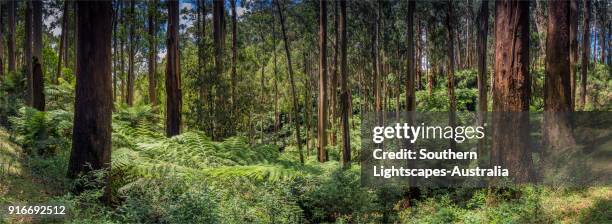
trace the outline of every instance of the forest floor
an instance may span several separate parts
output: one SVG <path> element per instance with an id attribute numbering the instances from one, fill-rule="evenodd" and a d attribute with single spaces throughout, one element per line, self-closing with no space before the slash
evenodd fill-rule
<path id="1" fill-rule="evenodd" d="M 494 222 L 496 215 L 507 216 L 517 215 L 521 213 L 513 210 L 536 206 L 541 209 L 531 209 L 538 211 L 532 214 L 539 217 L 530 221 L 541 223 L 609 223 L 612 219 L 612 187 L 590 187 L 578 190 L 566 190 L 545 188 L 534 195 L 539 199 L 537 204 L 521 203 L 490 204 L 480 209 L 470 210 L 463 210 L 467 215 L 489 217 L 484 219 Z M 56 176 L 47 176 L 36 173 L 40 168 L 40 160 L 34 160 L 25 155 L 21 147 L 13 142 L 9 133 L 0 128 L 0 208 L 4 210 L 0 212 L 0 224 L 7 223 L 48 223 L 48 219 L 44 221 L 30 216 L 7 216 L 6 205 L 46 205 L 55 198 L 60 197 L 66 193 L 65 186 L 56 185 L 58 181 Z M 417 208 L 422 211 L 430 211 L 426 202 Z M 48 167 L 48 169 L 57 169 L 55 172 L 61 175 L 64 171 L 57 167 Z M 62 222 L 62 219 L 55 219 L 55 222 Z M 431 208 L 435 211 L 441 208 Z M 422 214 L 426 216 L 431 216 L 431 214 Z M 420 220 L 430 220 L 426 218 Z"/>
<path id="2" fill-rule="evenodd" d="M 20 146 L 10 141 L 10 135 L 4 130 L 0 128 L 0 208 L 4 211 L 0 211 L 0 223 L 36 223 L 37 221 L 31 216 L 6 216 L 8 212 L 7 205 L 45 205 L 51 197 L 61 194 L 59 190 L 53 189 L 53 185 L 47 184 L 45 180 L 35 176 L 28 165 L 28 160 Z"/>

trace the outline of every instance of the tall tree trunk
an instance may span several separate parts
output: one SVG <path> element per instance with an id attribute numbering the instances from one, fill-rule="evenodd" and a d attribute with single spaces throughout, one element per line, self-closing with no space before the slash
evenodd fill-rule
<path id="1" fill-rule="evenodd" d="M 529 68 L 529 2 L 521 1 L 503 0 L 505 1 L 496 1 L 495 28 L 495 58 L 493 94 L 493 111 L 502 113 L 493 113 L 493 126 L 491 158 L 493 165 L 499 165 L 508 169 L 512 178 L 519 182 L 527 182 L 531 177 L 532 170 L 530 168 L 531 155 L 529 143 L 529 118 L 528 114 L 531 90 Z M 505 112 L 523 112 L 521 113 L 503 113 Z"/>
<path id="2" fill-rule="evenodd" d="M 331 145 L 335 146 L 337 142 L 336 143 L 337 130 L 336 132 L 337 112 L 336 110 L 337 106 L 337 89 L 338 83 L 337 79 L 338 75 L 338 50 L 339 46 L 338 21 L 338 1 L 333 1 L 333 15 L 334 31 L 333 35 L 334 40 L 333 47 L 333 54 L 332 59 L 331 74 L 329 74 L 329 88 L 328 92 L 329 100 L 329 126 L 330 130 L 329 137 Z"/>
<path id="3" fill-rule="evenodd" d="M 570 107 L 572 111 L 575 109 L 575 104 L 576 82 L 576 64 L 578 60 L 578 43 L 577 39 L 578 31 L 578 21 L 579 17 L 578 8 L 578 0 L 570 0 L 570 16 L 569 20 L 570 20 L 569 26 L 570 56 L 569 54 L 570 60 L 570 102 L 571 106 Z"/>
<path id="4" fill-rule="evenodd" d="M 26 3 L 25 21 L 24 24 L 25 40 L 23 41 L 24 61 L 25 70 L 27 83 L 26 100 L 26 105 L 33 106 L 33 85 L 32 62 L 32 24 L 33 20 L 32 9 L 32 0 L 27 0 Z"/>
<path id="5" fill-rule="evenodd" d="M 166 135 L 169 137 L 180 134 L 181 124 L 181 109 L 182 101 L 181 84 L 180 69 L 179 36 L 178 38 L 179 30 L 179 1 L 168 1 L 167 4 L 168 9 L 167 40 L 167 48 L 166 79 L 165 83 L 166 89 Z"/>
<path id="6" fill-rule="evenodd" d="M 237 99 L 236 98 L 237 75 L 236 69 L 237 63 L 237 19 L 236 4 L 236 0 L 230 0 L 230 2 L 232 13 L 231 18 L 232 16 L 232 54 L 231 59 L 232 63 L 231 74 L 231 103 L 232 113 L 236 113 L 235 109 Z"/>
<path id="7" fill-rule="evenodd" d="M 328 116 L 327 111 L 328 107 L 327 102 L 327 31 L 327 0 L 319 0 L 319 71 L 319 88 L 318 111 L 318 162 L 327 162 L 327 153 L 326 149 L 327 143 L 327 128 Z"/>
<path id="8" fill-rule="evenodd" d="M 582 71 L 581 72 L 580 99 L 579 103 L 582 109 L 584 110 L 586 103 L 586 95 L 587 73 L 589 65 L 590 43 L 590 33 L 589 35 L 590 28 L 590 24 L 591 0 L 584 0 L 585 6 L 584 4 L 583 36 L 582 38 L 583 42 L 582 50 L 583 48 L 582 57 L 582 64 L 581 62 Z"/>
<path id="9" fill-rule="evenodd" d="M 128 87 L 126 102 L 128 106 L 132 106 L 134 99 L 134 85 L 135 79 L 134 68 L 135 60 L 134 62 L 135 50 L 135 28 L 136 24 L 135 5 L 135 0 L 130 0 L 129 21 L 129 32 L 128 36 L 129 40 L 128 59 L 128 72 L 127 83 Z"/>
<path id="10" fill-rule="evenodd" d="M 157 82 L 156 78 L 157 50 L 156 26 L 157 16 L 157 7 L 158 1 L 156 0 L 149 4 L 148 26 L 149 48 L 148 74 L 148 79 L 149 83 L 148 90 L 149 99 L 150 103 L 154 106 L 158 104 L 156 90 Z"/>
<path id="11" fill-rule="evenodd" d="M 16 1 L 9 1 L 7 2 L 8 14 L 8 35 L 7 40 L 8 62 L 8 71 L 10 72 L 14 72 L 15 70 L 15 61 L 16 63 L 15 54 L 15 7 Z"/>
<path id="12" fill-rule="evenodd" d="M 480 11 L 478 15 L 478 34 L 477 38 L 478 58 L 478 74 L 477 78 L 478 94 L 478 106 L 479 126 L 483 126 L 486 121 L 486 117 L 484 113 L 488 110 L 487 95 L 487 65 L 486 61 L 487 55 L 487 41 L 488 31 L 489 9 L 489 4 L 488 0 L 481 1 Z M 478 145 L 478 153 L 482 155 L 484 148 L 484 139 L 480 139 Z"/>
<path id="13" fill-rule="evenodd" d="M 32 3 L 33 12 L 32 14 L 33 24 L 32 22 L 33 31 L 32 35 L 33 39 L 33 44 L 32 79 L 32 106 L 38 110 L 43 111 L 45 110 L 44 87 L 44 74 L 42 68 L 43 59 L 42 56 L 43 41 L 42 32 L 42 25 L 43 21 L 42 14 L 42 1 L 38 0 L 34 0 Z"/>
<path id="14" fill-rule="evenodd" d="M 55 84 L 59 84 L 59 78 L 61 78 L 62 74 L 62 60 L 64 56 L 63 55 L 65 46 L 65 39 L 67 34 L 66 29 L 67 29 L 68 15 L 68 1 L 63 2 L 63 11 L 61 27 L 61 32 L 58 51 L 58 59 L 56 75 L 54 80 Z"/>
<path id="15" fill-rule="evenodd" d="M 110 204 L 111 195 L 110 184 L 111 140 L 112 87 L 111 78 L 111 63 L 112 3 L 108 1 L 89 2 L 81 1 L 77 3 L 77 30 L 79 39 L 77 43 L 77 63 L 74 124 L 72 142 L 72 148 L 68 170 L 68 176 L 75 179 L 80 175 L 93 170 L 107 170 L 108 172 L 104 179 L 104 194 L 102 199 L 106 204 Z M 84 186 L 80 186 L 77 191 L 85 190 Z"/>
<path id="16" fill-rule="evenodd" d="M 284 43 L 287 60 L 287 64 L 288 70 L 291 86 L 291 90 L 293 106 L 295 117 L 294 121 L 296 128 L 296 140 L 298 147 L 300 159 L 300 163 L 304 164 L 304 157 L 302 149 L 301 137 L 300 130 L 300 111 L 296 89 L 294 78 L 291 58 L 290 49 L 290 44 L 287 37 L 286 32 L 285 22 L 279 0 L 275 0 L 280 20 Z"/>
<path id="17" fill-rule="evenodd" d="M 449 108 L 449 126 L 454 127 L 456 122 L 455 121 L 456 104 L 455 87 L 454 88 L 455 82 L 454 76 L 455 70 L 455 64 L 453 58 L 455 57 L 454 53 L 454 42 L 453 37 L 455 36 L 453 24 L 453 16 L 452 0 L 448 0 L 447 16 L 446 21 L 448 47 L 447 54 L 448 59 L 447 76 L 447 87 L 448 95 L 450 103 Z M 450 141 L 450 148 L 455 148 L 456 143 L 453 138 Z"/>
<path id="18" fill-rule="evenodd" d="M 599 18 L 599 23 L 600 27 L 599 31 L 600 35 L 600 41 L 599 39 L 600 47 L 599 60 L 602 65 L 605 61 L 606 35 L 607 11 L 607 7 L 605 6 L 609 3 L 606 1 L 599 1 L 599 10 L 598 10 L 600 15 Z"/>
<path id="19" fill-rule="evenodd" d="M 407 111 L 415 111 L 416 109 L 415 72 L 414 62 L 415 58 L 414 53 L 414 33 L 413 29 L 414 23 L 414 15 L 415 1 L 408 1 L 408 11 L 406 17 L 407 31 L 406 35 L 407 51 L 407 67 L 406 90 L 406 107 Z"/>
<path id="20" fill-rule="evenodd" d="M 570 2 L 566 1 L 548 1 L 548 26 L 547 33 L 546 74 L 544 86 L 544 110 L 546 111 L 544 119 L 545 127 L 543 128 L 545 144 L 555 149 L 574 144 L 569 117 L 564 112 L 572 111 L 570 76 L 570 13 Z"/>
<path id="21" fill-rule="evenodd" d="M 213 126 L 213 140 L 224 135 L 224 133 L 218 133 L 217 127 L 225 126 L 217 124 L 219 123 L 223 124 L 225 116 L 226 98 L 226 92 L 225 88 L 219 80 L 221 80 L 223 76 L 224 66 L 223 60 L 225 36 L 225 0 L 213 0 L 213 28 L 214 50 L 215 57 L 214 59 L 215 70 L 213 80 L 217 90 L 215 98 L 217 102 L 213 106 L 222 108 L 223 114 L 218 113 L 219 109 L 215 108 L 213 112 L 214 113 Z"/>
<path id="22" fill-rule="evenodd" d="M 381 6 L 382 2 L 379 0 L 376 1 L 377 7 L 376 9 L 375 27 L 373 35 L 374 39 L 373 51 L 374 55 L 373 60 L 374 58 L 374 64 L 375 68 L 373 68 L 374 72 L 374 86 L 373 84 L 374 89 L 375 99 L 375 110 L 376 114 L 380 113 L 382 109 L 381 83 L 380 79 L 382 75 L 381 72 L 381 67 L 379 51 L 379 36 L 380 30 L 381 10 Z"/>
<path id="23" fill-rule="evenodd" d="M 347 6 L 347 0 L 340 0 L 340 7 L 339 22 L 338 26 L 340 38 L 340 50 L 341 54 L 340 61 L 341 94 L 340 94 L 342 137 L 342 163 L 344 168 L 349 168 L 350 166 L 351 154 L 349 116 L 350 111 L 349 102 L 348 75 L 347 46 L 347 25 L 346 27 L 347 14 L 346 10 Z"/>
<path id="24" fill-rule="evenodd" d="M 120 55 L 119 53 L 120 60 L 119 58 L 120 64 L 120 71 L 119 78 L 121 82 L 120 88 L 122 101 L 123 100 L 124 102 L 126 98 L 126 94 L 125 87 L 126 86 L 125 71 L 125 37 L 124 32 L 121 32 L 120 41 Z M 125 13 L 124 0 L 119 0 L 119 4 L 120 18 L 120 25 L 122 26 L 121 30 L 125 31 Z"/>

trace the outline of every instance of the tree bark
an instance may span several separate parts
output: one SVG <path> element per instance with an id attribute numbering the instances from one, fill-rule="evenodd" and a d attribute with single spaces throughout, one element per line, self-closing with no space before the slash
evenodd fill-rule
<path id="1" fill-rule="evenodd" d="M 157 60 L 157 37 L 156 39 L 157 31 L 157 22 L 157 7 L 158 1 L 156 0 L 149 4 L 150 6 L 148 18 L 148 26 L 149 48 L 148 77 L 149 84 L 148 88 L 149 102 L 154 106 L 158 105 L 157 98 L 156 88 L 157 84 L 156 76 Z"/>
<path id="2" fill-rule="evenodd" d="M 481 1 L 480 11 L 478 15 L 478 34 L 477 38 L 478 58 L 478 74 L 477 78 L 478 94 L 478 106 L 479 126 L 483 126 L 486 121 L 486 117 L 484 113 L 488 110 L 487 85 L 487 65 L 486 61 L 487 55 L 487 42 L 488 30 L 489 8 L 489 4 L 488 0 Z M 483 155 L 484 145 L 484 140 L 479 140 L 478 146 L 478 150 L 479 154 Z"/>
<path id="3" fill-rule="evenodd" d="M 63 11 L 61 27 L 61 31 L 59 44 L 58 53 L 58 59 L 56 75 L 54 80 L 56 85 L 57 84 L 59 83 L 59 78 L 61 78 L 62 74 L 62 62 L 65 45 L 65 39 L 67 34 L 66 29 L 67 29 L 68 15 L 68 1 L 63 2 Z"/>
<path id="4" fill-rule="evenodd" d="M 112 3 L 107 1 L 86 2 L 82 1 L 77 3 L 77 14 L 78 18 L 77 29 L 79 39 L 77 43 L 77 59 L 75 109 L 72 145 L 68 174 L 69 178 L 76 178 L 80 175 L 95 170 L 105 170 L 109 173 L 105 176 L 103 202 L 110 204 L 110 194 L 111 128 L 112 101 L 111 64 Z M 83 191 L 85 186 L 79 186 L 76 191 Z"/>
<path id="5" fill-rule="evenodd" d="M 336 109 L 338 102 L 337 103 L 338 71 L 338 51 L 339 47 L 338 20 L 338 1 L 333 1 L 333 22 L 334 26 L 333 41 L 332 45 L 333 49 L 331 71 L 328 76 L 329 80 L 328 98 L 329 97 L 329 127 L 330 131 L 329 136 L 329 143 L 334 146 L 336 145 L 337 129 L 336 131 L 337 113 Z"/>
<path id="6" fill-rule="evenodd" d="M 571 105 L 570 107 L 572 111 L 575 109 L 576 83 L 576 64 L 578 60 L 578 43 L 577 39 L 578 29 L 578 21 L 579 17 L 578 8 L 578 0 L 570 0 L 570 22 L 569 27 L 570 49 L 570 97 L 570 101 Z"/>
<path id="7" fill-rule="evenodd" d="M 326 149 L 327 143 L 327 124 L 328 120 L 327 107 L 327 74 L 327 0 L 319 0 L 319 88 L 318 111 L 318 160 L 320 162 L 327 162 L 327 153 Z"/>
<path id="8" fill-rule="evenodd" d="M 299 111 L 300 111 L 296 89 L 294 78 L 291 58 L 290 49 L 290 44 L 287 37 L 286 32 L 285 22 L 279 0 L 275 0 L 279 16 L 284 41 L 285 51 L 287 59 L 287 65 L 291 87 L 292 100 L 295 117 L 294 121 L 296 128 L 296 140 L 298 147 L 300 159 L 300 163 L 304 164 L 304 157 L 302 147 L 301 137 L 300 130 L 300 115 Z"/>
<path id="9" fill-rule="evenodd" d="M 455 70 L 455 64 L 453 58 L 455 58 L 454 45 L 454 41 L 453 37 L 455 36 L 453 24 L 453 11 L 452 0 L 448 0 L 447 16 L 446 21 L 448 47 L 447 54 L 448 59 L 447 78 L 447 88 L 449 100 L 449 126 L 454 127 L 456 122 L 455 121 L 456 104 L 455 87 L 454 88 L 455 82 L 454 76 Z M 450 148 L 455 148 L 456 143 L 453 138 L 450 141 Z"/>
<path id="10" fill-rule="evenodd" d="M 32 0 L 26 2 L 26 7 L 24 27 L 25 36 L 25 40 L 23 41 L 24 61 L 25 70 L 27 83 L 26 100 L 25 101 L 27 106 L 33 106 L 33 85 L 32 62 L 32 27 L 33 17 Z"/>
<path id="11" fill-rule="evenodd" d="M 544 144 L 554 149 L 570 146 L 575 143 L 571 131 L 571 124 L 569 118 L 565 112 L 572 111 L 571 95 L 570 62 L 570 12 L 570 2 L 566 1 L 549 1 L 548 8 L 548 16 L 546 65 L 546 74 L 544 86 L 544 108 L 545 112 L 543 133 L 544 135 Z"/>
<path id="12" fill-rule="evenodd" d="M 32 82 L 32 106 L 38 110 L 43 111 L 45 110 L 44 87 L 44 73 L 42 69 L 42 50 L 43 46 L 42 27 L 43 20 L 42 15 L 42 1 L 38 0 L 32 1 L 33 14 L 32 12 L 33 25 L 32 23 L 33 31 L 32 35 L 33 37 L 33 41 Z"/>
<path id="13" fill-rule="evenodd" d="M 166 136 L 171 137 L 180 134 L 181 126 L 181 109 L 182 101 L 180 69 L 179 36 L 178 38 L 179 20 L 179 5 L 178 1 L 168 1 L 167 4 L 168 9 L 167 42 L 167 48 L 166 79 L 165 83 L 166 87 Z"/>
<path id="14" fill-rule="evenodd" d="M 510 175 L 515 181 L 523 183 L 528 181 L 532 176 L 532 171 L 530 165 L 531 158 L 529 142 L 529 118 L 528 114 L 531 90 L 529 68 L 529 2 L 522 1 L 503 0 L 505 1 L 496 1 L 495 28 L 495 59 L 493 93 L 493 111 L 498 112 L 493 114 L 493 125 L 491 157 L 492 165 L 500 165 L 509 169 Z"/>
<path id="15" fill-rule="evenodd" d="M 225 0 L 213 0 L 213 27 L 214 53 L 215 57 L 214 60 L 215 70 L 213 80 L 216 90 L 215 97 L 216 101 L 214 106 L 219 108 L 215 108 L 214 112 L 213 127 L 213 140 L 225 135 L 223 128 L 229 127 L 226 122 L 232 118 L 228 118 L 226 112 L 227 111 L 226 104 L 226 87 L 223 82 L 218 81 L 223 79 L 224 65 L 223 59 L 225 44 Z"/>
<path id="16" fill-rule="evenodd" d="M 125 69 L 125 56 L 124 58 L 125 50 L 125 34 L 120 37 L 120 72 L 119 76 L 121 81 L 121 83 L 120 87 L 122 100 L 126 101 L 126 93 L 125 86 L 126 88 Z M 119 0 L 119 6 L 121 26 L 123 26 L 123 30 L 125 30 L 125 13 L 124 0 Z"/>
<path id="17" fill-rule="evenodd" d="M 586 104 L 586 95 L 587 73 L 589 65 L 590 43 L 590 33 L 589 35 L 590 27 L 590 23 L 591 1 L 589 0 L 584 0 L 585 6 L 584 4 L 583 29 L 583 36 L 582 38 L 583 42 L 582 50 L 583 48 L 582 56 L 582 60 L 581 67 L 582 67 L 581 74 L 580 97 L 579 104 L 584 111 Z"/>
<path id="18" fill-rule="evenodd" d="M 134 85 L 135 79 L 134 68 L 135 60 L 134 62 L 135 50 L 135 29 L 136 23 L 135 18 L 136 20 L 135 11 L 135 0 L 130 0 L 129 21 L 129 32 L 128 36 L 129 40 L 128 59 L 128 72 L 127 83 L 128 87 L 126 102 L 128 106 L 132 106 L 134 99 Z"/>
<path id="19" fill-rule="evenodd" d="M 349 168 L 350 166 L 351 155 L 350 136 L 349 115 L 350 111 L 349 104 L 348 75 L 347 48 L 347 28 L 346 26 L 347 14 L 346 10 L 347 6 L 347 0 L 340 0 L 339 26 L 338 26 L 340 38 L 340 50 L 341 54 L 340 61 L 340 73 L 341 93 L 340 97 L 341 105 L 341 114 L 342 136 L 342 162 L 344 168 Z"/>

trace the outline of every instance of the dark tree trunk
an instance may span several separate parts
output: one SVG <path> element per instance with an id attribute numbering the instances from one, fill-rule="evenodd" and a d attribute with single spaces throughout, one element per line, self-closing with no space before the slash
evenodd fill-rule
<path id="1" fill-rule="evenodd" d="M 453 11 L 452 0 L 448 1 L 447 15 L 446 22 L 448 47 L 447 54 L 448 59 L 447 76 L 447 88 L 449 100 L 449 126 L 454 128 L 456 121 L 455 113 L 456 111 L 456 105 L 455 86 L 454 88 L 455 82 L 454 76 L 455 70 L 455 64 L 453 58 L 455 58 L 454 46 L 454 42 L 453 37 L 455 36 L 453 24 Z M 450 141 L 450 148 L 455 148 L 456 143 L 452 138 Z"/>
<path id="2" fill-rule="evenodd" d="M 572 111 L 570 76 L 570 13 L 570 2 L 566 1 L 548 1 L 548 16 L 546 64 L 546 74 L 544 86 L 544 108 L 545 112 L 543 133 L 544 135 L 544 143 L 553 149 L 559 149 L 566 146 L 570 146 L 574 144 L 574 139 L 571 132 L 571 126 L 569 118 L 565 112 Z"/>
<path id="3" fill-rule="evenodd" d="M 587 73 L 589 65 L 590 43 L 590 33 L 589 35 L 590 28 L 590 24 L 591 0 L 584 0 L 585 6 L 584 4 L 583 36 L 582 38 L 583 42 L 582 51 L 583 49 L 582 56 L 582 64 L 581 62 L 582 71 L 581 72 L 580 99 L 579 103 L 582 109 L 584 109 L 586 104 L 586 91 Z"/>
<path id="4" fill-rule="evenodd" d="M 327 143 L 327 128 L 328 116 L 327 111 L 328 107 L 327 102 L 327 62 L 327 0 L 320 0 L 319 3 L 319 65 L 319 88 L 318 111 L 318 162 L 327 162 L 327 153 L 326 149 Z"/>
<path id="5" fill-rule="evenodd" d="M 216 91 L 215 96 L 216 100 L 215 105 L 214 115 L 213 124 L 213 139 L 216 139 L 225 135 L 225 129 L 230 127 L 227 120 L 231 119 L 226 112 L 229 111 L 226 104 L 227 90 L 227 86 L 225 86 L 223 82 L 217 81 L 223 79 L 224 65 L 223 59 L 225 42 L 225 0 L 213 0 L 213 34 L 214 40 L 215 70 L 213 79 Z"/>
<path id="6" fill-rule="evenodd" d="M 10 72 L 14 72 L 15 70 L 15 61 L 16 63 L 15 54 L 15 7 L 16 1 L 9 1 L 7 2 L 8 14 L 8 35 L 7 40 L 8 62 L 8 71 Z"/>
<path id="7" fill-rule="evenodd" d="M 348 75 L 347 46 L 347 25 L 346 27 L 347 14 L 346 10 L 347 6 L 347 0 L 341 0 L 340 3 L 339 27 L 340 43 L 340 49 L 341 55 L 340 60 L 341 96 L 340 94 L 342 137 L 342 162 L 344 168 L 349 168 L 350 166 L 351 154 L 349 116 L 350 111 L 349 102 Z"/>
<path id="8" fill-rule="evenodd" d="M 478 15 L 478 34 L 477 38 L 478 58 L 478 74 L 477 78 L 478 94 L 478 98 L 479 126 L 483 126 L 486 121 L 486 118 L 484 114 L 488 109 L 487 96 L 487 65 L 486 61 L 487 55 L 487 41 L 488 31 L 489 9 L 489 4 L 488 0 L 481 1 L 480 11 Z M 484 140 L 479 140 L 478 147 L 478 151 L 480 155 L 482 155 L 484 146 Z"/>
<path id="9" fill-rule="evenodd" d="M 32 106 L 38 110 L 43 111 L 45 110 L 44 87 L 44 73 L 42 69 L 42 50 L 43 46 L 42 27 L 43 20 L 42 15 L 42 1 L 35 0 L 32 1 L 33 13 L 32 17 L 33 21 L 32 28 L 33 26 L 33 41 L 32 82 Z"/>
<path id="10" fill-rule="evenodd" d="M 112 23 L 113 28 L 112 43 L 113 47 L 112 52 L 112 65 L 113 63 L 112 69 L 113 75 L 112 79 L 113 91 L 113 102 L 116 102 L 117 98 L 117 92 L 118 70 L 118 42 L 117 37 L 118 33 L 119 13 L 119 1 L 113 1 L 116 6 L 113 10 L 113 25 Z M 64 2 L 64 9 L 63 22 L 67 22 L 67 2 Z M 60 59 L 58 65 L 58 69 L 61 68 L 61 60 L 63 49 L 60 49 L 59 53 Z M 65 30 L 67 26 L 66 24 L 63 24 L 62 33 L 64 39 L 66 35 Z M 65 47 L 63 42 L 59 43 Z M 61 75 L 61 73 L 58 74 Z"/>
<path id="11" fill-rule="evenodd" d="M 134 83 L 135 79 L 134 68 L 135 60 L 134 62 L 135 50 L 135 29 L 136 23 L 135 18 L 136 20 L 135 11 L 135 0 L 130 1 L 129 20 L 129 32 L 128 36 L 129 40 L 128 59 L 128 73 L 127 82 L 128 88 L 126 100 L 127 105 L 132 106 L 134 98 Z"/>
<path id="12" fill-rule="evenodd" d="M 179 23 L 179 5 L 178 1 L 168 1 L 167 4 L 168 9 L 167 42 L 167 48 L 166 79 L 165 83 L 166 87 L 166 135 L 169 137 L 180 134 L 181 120 L 181 107 L 182 103 L 181 86 L 179 51 L 179 39 L 178 35 Z"/>
<path id="13" fill-rule="evenodd" d="M 285 21 L 283 15 L 281 6 L 279 0 L 275 0 L 280 20 L 284 43 L 287 60 L 287 64 L 289 76 L 291 87 L 292 100 L 294 112 L 295 119 L 294 120 L 296 128 L 296 140 L 298 147 L 300 159 L 300 163 L 304 164 L 304 155 L 303 155 L 301 138 L 300 129 L 300 111 L 297 93 L 294 78 L 291 58 L 290 49 L 290 44 L 287 37 L 286 32 Z"/>
<path id="14" fill-rule="evenodd" d="M 111 63 L 112 5 L 111 1 L 104 1 L 88 2 L 82 1 L 77 3 L 77 13 L 78 19 L 77 30 L 78 34 L 77 49 L 77 59 L 75 109 L 72 145 L 68 174 L 69 178 L 76 178 L 80 175 L 93 170 L 106 170 L 110 173 L 111 151 L 111 124 L 112 102 Z M 110 175 L 105 176 L 103 201 L 110 205 Z M 87 186 L 80 186 L 75 190 L 82 191 Z"/>
<path id="15" fill-rule="evenodd" d="M 27 89 L 25 97 L 25 101 L 27 106 L 33 106 L 33 85 L 32 62 L 32 27 L 33 17 L 32 1 L 26 1 L 25 23 L 24 33 L 25 31 L 25 40 L 23 41 L 24 61 L 25 70 L 27 83 Z"/>
<path id="16" fill-rule="evenodd" d="M 406 107 L 407 111 L 415 111 L 416 109 L 415 72 L 414 62 L 415 58 L 414 53 L 414 15 L 415 1 L 408 1 L 408 11 L 406 16 L 407 22 L 407 31 L 406 35 L 407 51 L 407 67 L 406 90 Z"/>
<path id="17" fill-rule="evenodd" d="M 530 163 L 531 159 L 529 139 L 529 118 L 528 114 L 531 90 L 529 68 L 529 2 L 504 0 L 505 1 L 496 1 L 495 28 L 495 56 L 493 94 L 493 111 L 498 112 L 493 115 L 493 125 L 491 159 L 493 165 L 500 165 L 509 170 L 509 175 L 519 182 L 527 182 L 531 177 Z M 522 113 L 508 113 L 510 112 L 524 112 Z"/>
<path id="18" fill-rule="evenodd" d="M 150 103 L 154 106 L 158 104 L 157 99 L 156 87 L 157 85 L 156 74 L 157 66 L 157 45 L 156 30 L 157 11 L 157 7 L 158 1 L 156 0 L 151 3 L 149 11 L 148 20 L 149 50 L 148 73 L 148 79 L 149 83 L 148 90 L 149 99 Z"/>
<path id="19" fill-rule="evenodd" d="M 570 0 L 570 22 L 569 27 L 570 49 L 570 86 L 570 102 L 571 106 L 570 107 L 572 111 L 575 109 L 576 77 L 576 64 L 578 60 L 578 43 L 577 39 L 578 31 L 578 21 L 579 17 L 578 8 L 578 0 Z"/>

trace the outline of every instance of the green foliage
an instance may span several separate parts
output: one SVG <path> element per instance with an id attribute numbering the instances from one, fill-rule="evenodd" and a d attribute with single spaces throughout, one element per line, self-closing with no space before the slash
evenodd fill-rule
<path id="1" fill-rule="evenodd" d="M 367 221 L 367 215 L 374 211 L 379 210 L 375 202 L 375 194 L 365 189 L 360 187 L 360 181 L 358 169 L 346 170 L 336 169 L 329 174 L 315 180 L 315 183 L 306 185 L 303 201 L 305 209 L 311 213 L 314 222 L 332 222 L 339 218 L 350 223 L 354 222 L 358 223 Z"/>
<path id="2" fill-rule="evenodd" d="M 72 131 L 72 113 L 64 110 L 57 110 L 45 112 L 28 107 L 22 107 L 16 116 L 10 118 L 11 126 L 17 135 L 16 141 L 25 149 L 27 154 L 34 155 L 46 155 L 53 154 L 59 150 L 65 148 L 69 148 L 69 141 Z"/>
<path id="3" fill-rule="evenodd" d="M 23 104 L 23 91 L 25 84 L 22 74 L 15 72 L 9 72 L 2 76 L 0 78 L 0 125 L 9 126 L 8 118 L 11 116 L 15 116 Z"/>
<path id="4" fill-rule="evenodd" d="M 75 90 L 74 85 L 61 78 L 60 77 L 58 85 L 45 85 L 46 109 L 48 110 L 65 109 L 63 110 L 73 111 L 74 97 Z"/>

